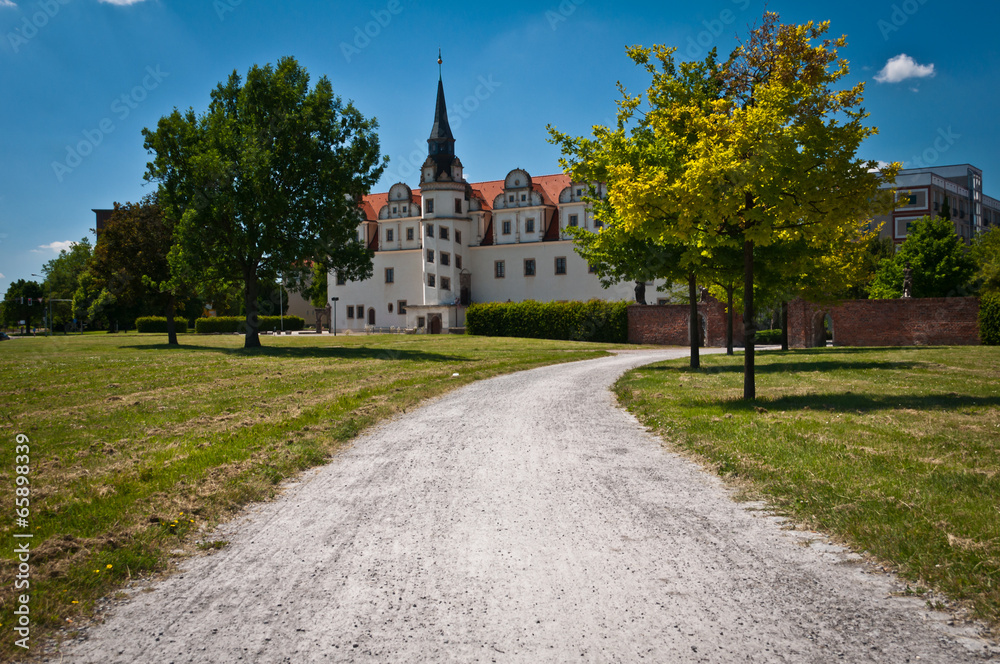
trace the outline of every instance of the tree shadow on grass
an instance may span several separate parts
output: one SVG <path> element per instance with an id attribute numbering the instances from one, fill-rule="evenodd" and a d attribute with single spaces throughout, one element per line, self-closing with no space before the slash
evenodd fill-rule
<path id="1" fill-rule="evenodd" d="M 865 370 L 912 370 L 925 365 L 918 361 L 861 361 L 845 359 L 844 360 L 788 362 L 767 361 L 755 365 L 755 374 L 805 373 L 844 370 L 860 371 Z M 642 367 L 642 371 L 654 372 L 669 371 L 706 375 L 732 373 L 743 373 L 743 363 L 719 365 L 707 364 L 698 369 L 692 369 L 688 366 L 660 366 Z"/>
<path id="2" fill-rule="evenodd" d="M 769 411 L 823 411 L 861 413 L 876 411 L 901 410 L 954 411 L 965 408 L 976 407 L 1000 407 L 1000 396 L 982 396 L 962 395 L 953 393 L 920 395 L 902 394 L 857 394 L 848 392 L 839 394 L 790 395 L 771 400 L 767 399 L 759 399 L 755 401 L 746 401 L 741 399 L 721 400 L 714 402 L 726 412 L 740 413 L 765 409 Z"/>
<path id="3" fill-rule="evenodd" d="M 420 362 L 471 362 L 471 358 L 412 350 L 403 350 L 388 348 L 350 347 L 280 347 L 266 346 L 254 349 L 217 347 L 192 344 L 184 344 L 177 346 L 165 344 L 123 346 L 120 348 L 143 351 L 189 351 L 213 353 L 239 357 L 261 357 L 291 359 L 409 361 Z"/>

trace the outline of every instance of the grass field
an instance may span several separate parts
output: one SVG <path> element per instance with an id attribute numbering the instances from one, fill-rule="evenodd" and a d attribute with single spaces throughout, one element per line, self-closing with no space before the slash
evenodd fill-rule
<path id="1" fill-rule="evenodd" d="M 626 375 L 615 386 L 621 402 L 672 445 L 695 454 L 721 474 L 745 487 L 751 496 L 766 496 L 777 510 L 814 529 L 824 531 L 892 566 L 921 594 L 928 588 L 942 591 L 1000 632 L 1000 347 L 877 349 L 834 348 L 758 354 L 757 403 L 742 403 L 742 357 L 704 356 L 702 371 L 693 372 L 680 361 L 640 368 Z"/>
<path id="2" fill-rule="evenodd" d="M 33 651 L 52 628 L 71 626 L 92 609 L 94 602 L 131 578 L 166 567 L 172 550 L 224 546 L 223 542 L 204 541 L 201 532 L 247 502 L 272 497 L 279 482 L 301 470 L 324 462 L 342 445 L 371 424 L 470 381 L 532 367 L 599 356 L 608 345 L 548 341 L 447 336 L 265 337 L 263 350 L 244 352 L 242 337 L 181 335 L 181 348 L 166 347 L 163 337 L 132 334 L 18 339 L 2 343 L 0 356 L 4 395 L 0 405 L 0 484 L 6 516 L 1 519 L 0 588 L 0 661 L 17 652 L 11 630 L 16 595 L 29 591 Z M 15 524 L 15 467 L 25 465 L 14 452 L 18 434 L 29 438 L 30 513 L 26 529 Z M 30 591 L 15 590 L 9 580 L 15 577 L 14 534 L 31 532 Z"/>

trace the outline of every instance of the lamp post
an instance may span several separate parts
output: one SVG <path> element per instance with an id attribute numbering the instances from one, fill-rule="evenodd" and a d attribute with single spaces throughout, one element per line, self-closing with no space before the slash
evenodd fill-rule
<path id="1" fill-rule="evenodd" d="M 333 303 L 333 311 L 332 324 L 333 334 L 335 337 L 337 333 L 336 322 L 336 304 L 340 297 L 332 297 L 331 300 Z"/>
<path id="2" fill-rule="evenodd" d="M 51 335 L 52 327 L 52 311 L 51 288 L 51 284 L 49 287 L 49 292 L 47 297 L 48 311 L 48 315 L 46 321 L 46 335 L 47 337 Z M 36 274 L 32 273 L 32 276 L 43 278 L 46 278 L 42 275 Z"/>

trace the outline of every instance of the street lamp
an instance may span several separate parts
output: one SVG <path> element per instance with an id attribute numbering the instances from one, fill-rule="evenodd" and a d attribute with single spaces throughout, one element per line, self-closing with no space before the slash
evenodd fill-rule
<path id="1" fill-rule="evenodd" d="M 332 322 L 333 334 L 335 337 L 337 332 L 336 323 L 336 304 L 340 297 L 332 297 L 331 300 L 333 303 L 333 317 Z"/>
<path id="2" fill-rule="evenodd" d="M 52 311 L 51 288 L 51 284 L 49 287 L 49 292 L 47 298 L 48 310 L 48 314 L 46 322 L 46 335 L 47 337 L 51 335 L 52 325 Z M 35 274 L 33 272 L 31 276 L 39 277 L 48 280 L 43 275 Z"/>

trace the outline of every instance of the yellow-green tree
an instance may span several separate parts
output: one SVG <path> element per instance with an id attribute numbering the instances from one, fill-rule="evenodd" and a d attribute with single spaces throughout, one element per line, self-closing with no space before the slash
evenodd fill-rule
<path id="1" fill-rule="evenodd" d="M 608 199 L 629 231 L 686 245 L 689 265 L 704 265 L 719 246 L 743 251 L 745 364 L 744 399 L 754 399 L 754 310 L 755 256 L 762 247 L 787 247 L 794 260 L 778 260 L 768 267 L 778 274 L 787 269 L 799 284 L 820 280 L 821 272 L 845 268 L 843 256 L 855 250 L 865 237 L 861 223 L 892 206 L 888 191 L 879 190 L 883 183 L 894 181 L 898 163 L 878 170 L 876 163 L 855 156 L 862 141 L 878 131 L 864 124 L 867 115 L 861 107 L 864 84 L 837 90 L 848 71 L 848 62 L 838 56 L 847 39 L 825 39 L 829 24 L 781 25 L 777 14 L 769 12 L 725 63 L 717 63 L 713 54 L 703 63 L 675 63 L 673 47 L 629 48 L 629 56 L 650 73 L 653 79 L 643 98 L 623 92 L 619 108 L 630 112 L 644 111 L 639 131 L 626 136 L 620 122 L 618 132 L 595 133 L 595 144 L 569 144 L 578 160 L 601 153 L 600 146 L 627 154 L 609 166 Z"/>

